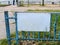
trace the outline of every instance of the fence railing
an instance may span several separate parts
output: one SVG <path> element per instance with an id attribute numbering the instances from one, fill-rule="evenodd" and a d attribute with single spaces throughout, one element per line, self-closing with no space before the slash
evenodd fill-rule
<path id="1" fill-rule="evenodd" d="M 0 6 L 2 4 L 6 5 L 10 5 L 10 1 L 0 1 Z"/>
<path id="2" fill-rule="evenodd" d="M 27 3 L 32 4 L 42 4 L 42 2 L 40 1 L 23 1 L 24 4 L 29 4 Z M 54 1 L 44 1 L 44 4 L 60 4 L 60 1 L 52 2 Z M 20 3 L 20 2 L 21 1 L 17 2 Z"/>
<path id="3" fill-rule="evenodd" d="M 7 35 L 8 45 L 11 45 L 11 40 L 16 40 L 16 44 L 18 45 L 19 43 L 19 39 L 20 41 L 23 40 L 33 40 L 42 41 L 40 40 L 44 41 L 48 41 L 46 40 L 51 41 L 60 41 L 60 31 L 58 31 L 59 29 L 59 23 L 57 22 L 60 22 L 59 18 L 60 16 L 60 12 L 54 12 L 56 13 L 52 12 L 54 13 L 49 13 L 51 14 L 50 27 L 50 32 L 37 32 L 31 31 L 33 32 L 28 31 L 24 31 L 20 32 L 20 34 L 19 36 L 17 23 L 18 18 L 17 20 L 17 13 L 19 12 L 15 12 L 14 17 L 9 17 L 8 12 L 9 11 L 5 11 L 4 13 L 5 15 L 4 14 L 5 18 L 6 31 Z M 14 19 L 15 21 L 15 23 L 16 27 L 15 25 L 16 33 L 16 37 L 15 38 L 11 38 L 10 36 L 10 32 L 9 19 Z M 20 13 L 21 13 L 21 12 L 20 11 Z M 58 36 L 57 37 L 57 35 L 58 35 Z"/>

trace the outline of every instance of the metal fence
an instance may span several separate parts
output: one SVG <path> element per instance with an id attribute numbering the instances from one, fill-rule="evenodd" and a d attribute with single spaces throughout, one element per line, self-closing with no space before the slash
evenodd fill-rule
<path id="1" fill-rule="evenodd" d="M 42 1 L 24 1 L 23 0 L 24 4 L 29 4 L 27 3 L 32 4 L 42 4 Z M 44 1 L 44 4 L 60 4 L 60 1 L 54 1 L 56 2 L 52 1 Z M 17 2 L 20 3 L 20 1 Z"/>
<path id="2" fill-rule="evenodd" d="M 0 1 L 0 4 L 9 5 L 10 5 L 10 1 Z"/>
<path id="3" fill-rule="evenodd" d="M 57 12 L 53 13 L 55 12 L 51 13 L 50 11 L 51 16 L 50 25 L 50 32 L 34 32 L 35 31 L 31 32 L 28 31 L 24 32 L 26 31 L 19 32 L 22 34 L 20 35 L 18 34 L 17 23 L 17 13 L 19 12 L 15 12 L 14 17 L 9 17 L 8 12 L 9 11 L 5 11 L 4 14 L 5 18 L 6 30 L 7 35 L 8 45 L 11 45 L 11 40 L 16 40 L 16 44 L 18 45 L 19 43 L 19 39 L 20 41 L 23 40 L 33 40 L 42 41 L 40 40 L 44 41 L 48 41 L 46 40 L 51 41 L 60 41 L 60 31 L 56 31 L 60 29 L 58 29 L 59 27 L 59 23 L 57 22 L 60 22 L 59 18 L 60 16 L 60 12 Z M 10 36 L 10 32 L 9 21 L 10 19 L 14 19 L 15 20 L 15 24 L 16 28 L 15 26 L 16 30 L 16 37 L 15 38 L 11 38 Z M 52 30 L 53 32 L 52 34 L 51 32 Z M 20 13 L 21 13 L 21 12 L 20 11 Z M 53 17 L 54 17 L 54 18 L 53 19 Z M 58 35 L 58 36 L 57 37 L 57 35 Z M 19 36 L 20 36 L 20 37 L 19 38 Z"/>

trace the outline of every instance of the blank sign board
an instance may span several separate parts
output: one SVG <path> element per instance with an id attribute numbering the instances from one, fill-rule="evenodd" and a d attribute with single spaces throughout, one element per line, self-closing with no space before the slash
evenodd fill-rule
<path id="1" fill-rule="evenodd" d="M 50 20 L 51 14 L 49 13 L 17 13 L 17 26 L 19 31 L 50 31 Z"/>

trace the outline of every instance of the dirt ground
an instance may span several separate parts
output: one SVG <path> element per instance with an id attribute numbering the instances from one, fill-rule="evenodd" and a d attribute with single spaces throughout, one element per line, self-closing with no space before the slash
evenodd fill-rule
<path id="1" fill-rule="evenodd" d="M 43 6 L 35 6 L 23 7 L 18 7 L 15 5 L 16 6 L 10 5 L 12 6 L 0 7 L 0 39 L 6 38 L 6 34 L 5 25 L 4 12 L 5 11 L 9 11 L 10 16 L 14 15 L 13 14 L 13 12 L 18 12 L 16 11 L 21 12 L 22 12 L 26 11 L 30 9 L 35 10 L 37 9 L 42 10 L 60 10 L 60 6 L 58 5 L 53 5 L 47 6 L 49 5 Z M 11 28 L 11 32 L 14 32 L 15 28 L 14 30 L 14 25 L 11 25 L 10 23 Z M 13 22 L 12 20 L 11 22 Z"/>

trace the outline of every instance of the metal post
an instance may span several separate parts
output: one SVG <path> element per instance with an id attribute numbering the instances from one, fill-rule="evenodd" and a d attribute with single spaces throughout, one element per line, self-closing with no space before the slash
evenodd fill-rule
<path id="1" fill-rule="evenodd" d="M 17 23 L 17 13 L 15 11 L 15 18 L 16 30 L 16 45 L 20 44 L 19 43 L 18 39 L 19 39 L 18 35 L 18 31 L 17 26 L 18 28 Z"/>
<path id="2" fill-rule="evenodd" d="M 42 6 L 44 6 L 44 0 L 42 0 Z"/>
<path id="3" fill-rule="evenodd" d="M 22 31 L 22 39 L 24 39 L 24 31 Z"/>
<path id="4" fill-rule="evenodd" d="M 59 42 L 60 40 L 60 30 L 59 32 Z"/>
<path id="5" fill-rule="evenodd" d="M 16 4 L 18 5 L 18 0 L 16 0 Z"/>
<path id="6" fill-rule="evenodd" d="M 38 40 L 40 40 L 40 32 L 38 32 Z"/>
<path id="7" fill-rule="evenodd" d="M 4 13 L 5 19 L 6 31 L 7 38 L 8 42 L 8 45 L 11 45 L 10 33 L 9 21 L 8 16 L 8 11 L 5 11 Z"/>
<path id="8" fill-rule="evenodd" d="M 10 1 L 8 1 L 8 5 L 10 5 Z"/>
<path id="9" fill-rule="evenodd" d="M 31 32 L 33 33 L 33 39 L 35 39 L 35 32 Z"/>
<path id="10" fill-rule="evenodd" d="M 44 32 L 43 38 L 44 42 L 46 38 L 45 35 L 46 37 L 46 32 Z"/>
<path id="11" fill-rule="evenodd" d="M 54 25 L 54 41 L 56 38 L 56 32 L 57 20 L 58 17 L 56 13 L 56 15 Z"/>
<path id="12" fill-rule="evenodd" d="M 30 40 L 30 32 L 28 30 L 28 40 Z"/>
<path id="13" fill-rule="evenodd" d="M 28 30 L 28 38 L 30 41 L 30 32 Z"/>
<path id="14" fill-rule="evenodd" d="M 52 24 L 52 15 L 51 13 L 50 22 L 50 30 L 49 35 L 49 39 L 50 41 L 51 34 L 51 30 L 52 26 L 51 28 Z"/>
<path id="15" fill-rule="evenodd" d="M 15 0 L 13 0 L 13 5 L 15 5 Z"/>
<path id="16" fill-rule="evenodd" d="M 29 6 L 29 0 L 28 1 L 28 8 Z"/>

